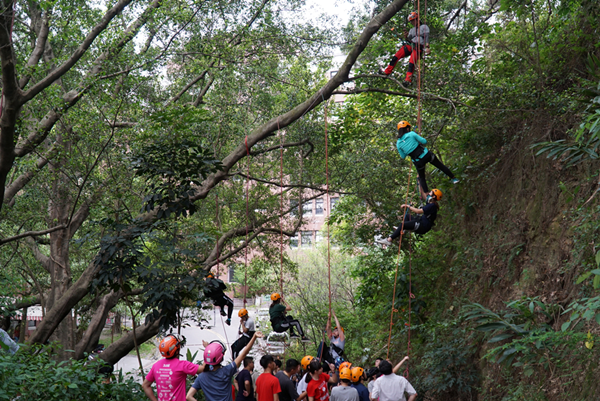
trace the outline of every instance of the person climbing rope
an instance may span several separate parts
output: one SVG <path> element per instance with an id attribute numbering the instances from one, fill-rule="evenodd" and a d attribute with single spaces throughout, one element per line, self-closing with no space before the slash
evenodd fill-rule
<path id="1" fill-rule="evenodd" d="M 330 344 L 328 347 L 323 340 L 317 349 L 317 355 L 322 355 L 322 359 L 333 364 L 338 357 L 343 357 L 345 344 L 345 335 L 344 330 L 341 326 L 334 311 L 328 313 L 328 319 L 326 327 L 326 331 Z M 331 326 L 331 322 L 332 312 L 336 325 L 332 331 Z"/>
<path id="2" fill-rule="evenodd" d="M 233 358 L 235 359 L 241 350 L 245 347 L 252 337 L 256 331 L 254 319 L 249 316 L 247 309 L 243 308 L 237 313 L 241 321 L 239 330 L 240 338 L 235 341 L 231 346 Z"/>
<path id="3" fill-rule="evenodd" d="M 402 208 L 406 208 L 421 216 L 411 216 L 407 211 L 404 219 L 404 223 L 401 222 L 394 232 L 386 239 L 378 239 L 377 242 L 383 245 L 391 245 L 392 241 L 400 236 L 403 230 L 415 232 L 417 234 L 424 234 L 430 231 L 435 222 L 439 208 L 438 201 L 442 199 L 443 193 L 438 189 L 434 189 L 428 193 L 425 193 L 420 187 L 422 199 L 426 201 L 426 204 L 420 208 L 416 208 L 406 204 L 401 205 Z"/>
<path id="4" fill-rule="evenodd" d="M 222 280 L 215 278 L 212 273 L 208 273 L 206 280 L 206 284 L 204 290 L 204 295 L 212 300 L 214 305 L 220 307 L 222 316 L 226 316 L 229 318 L 224 322 L 228 325 L 232 324 L 231 323 L 231 318 L 233 310 L 234 305 L 232 299 L 225 295 L 223 291 L 227 289 L 227 287 Z M 224 309 L 224 308 L 226 305 L 228 309 L 227 314 Z"/>
<path id="5" fill-rule="evenodd" d="M 272 303 L 269 308 L 270 320 L 274 331 L 280 333 L 290 330 L 290 338 L 301 338 L 301 341 L 308 342 L 309 340 L 305 335 L 299 321 L 292 318 L 292 316 L 287 316 L 286 313 L 291 310 L 291 306 L 287 305 L 279 293 L 273 293 L 271 296 Z M 294 327 L 298 330 L 299 335 L 294 333 Z"/>
<path id="6" fill-rule="evenodd" d="M 399 59 L 405 58 L 410 56 L 406 76 L 404 83 L 407 86 L 411 84 L 416 62 L 421 56 L 424 50 L 426 55 L 430 55 L 429 36 L 430 30 L 426 24 L 417 25 L 420 21 L 419 16 L 417 12 L 411 12 L 409 15 L 408 20 L 413 26 L 408 33 L 405 30 L 405 43 L 392 58 L 388 66 L 382 71 L 386 76 L 391 74 Z"/>
<path id="7" fill-rule="evenodd" d="M 426 139 L 422 137 L 412 130 L 410 123 L 406 121 L 400 121 L 397 125 L 397 138 L 396 147 L 402 159 L 404 159 L 409 155 L 417 170 L 419 182 L 423 191 L 429 192 L 425 176 L 425 167 L 427 163 L 431 163 L 449 177 L 453 184 L 460 182 L 449 169 L 429 150 L 423 146 L 427 143 Z"/>

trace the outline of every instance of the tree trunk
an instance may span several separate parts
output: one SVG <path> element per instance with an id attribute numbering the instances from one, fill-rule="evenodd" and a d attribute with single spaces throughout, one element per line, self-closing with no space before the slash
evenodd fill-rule
<path id="1" fill-rule="evenodd" d="M 105 351 L 101 353 L 99 357 L 109 363 L 114 365 L 116 363 L 130 352 L 134 347 L 133 331 L 131 331 L 122 337 L 116 342 L 110 345 Z M 140 344 L 154 337 L 159 332 L 159 320 L 145 324 L 144 325 L 136 327 L 136 340 L 138 344 Z"/>

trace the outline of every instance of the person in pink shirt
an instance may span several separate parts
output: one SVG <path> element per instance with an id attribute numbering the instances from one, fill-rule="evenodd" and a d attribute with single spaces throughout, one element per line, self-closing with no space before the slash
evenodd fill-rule
<path id="1" fill-rule="evenodd" d="M 160 342 L 159 346 L 159 350 L 164 359 L 157 361 L 153 366 L 143 382 L 142 387 L 147 397 L 152 401 L 186 401 L 186 379 L 188 375 L 193 375 L 201 373 L 204 369 L 204 365 L 199 365 L 183 360 L 179 360 L 179 353 L 183 342 L 175 335 L 169 335 Z M 156 382 L 157 393 L 158 397 L 155 395 L 151 386 L 153 382 Z"/>

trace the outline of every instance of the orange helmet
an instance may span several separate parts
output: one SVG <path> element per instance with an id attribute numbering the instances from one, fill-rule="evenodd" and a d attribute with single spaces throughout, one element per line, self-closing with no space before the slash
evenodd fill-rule
<path id="1" fill-rule="evenodd" d="M 406 121 L 402 120 L 404 121 L 400 121 L 397 125 L 397 129 L 399 130 L 400 128 L 411 127 L 410 123 Z"/>
<path id="2" fill-rule="evenodd" d="M 340 379 L 343 379 L 352 380 L 352 373 L 350 368 L 346 367 L 340 367 L 339 375 Z"/>
<path id="3" fill-rule="evenodd" d="M 277 301 L 281 299 L 281 295 L 278 293 L 272 293 L 271 296 L 271 300 L 273 301 Z"/>
<path id="4" fill-rule="evenodd" d="M 346 361 L 346 362 L 341 363 L 339 367 L 340 372 L 344 369 L 351 369 L 352 363 Z"/>
<path id="5" fill-rule="evenodd" d="M 432 189 L 432 191 L 431 191 L 435 197 L 438 201 L 442 199 L 443 195 L 442 191 L 438 189 Z"/>
<path id="6" fill-rule="evenodd" d="M 408 17 L 408 21 L 411 21 L 419 18 L 419 16 L 417 12 L 411 12 Z"/>
<path id="7" fill-rule="evenodd" d="M 209 278 L 214 278 L 214 274 L 211 272 L 209 272 L 206 277 Z"/>
<path id="8" fill-rule="evenodd" d="M 246 317 L 244 316 L 248 316 L 248 312 L 247 309 L 243 308 L 238 312 L 238 316 L 241 318 Z"/>
<path id="9" fill-rule="evenodd" d="M 358 382 L 361 377 L 363 376 L 364 370 L 363 368 L 359 367 L 355 367 L 351 369 L 352 381 L 353 382 Z"/>
<path id="10" fill-rule="evenodd" d="M 182 344 L 182 341 L 175 335 L 171 334 L 162 340 L 159 345 L 159 350 L 162 356 L 168 359 L 172 358 L 178 355 Z"/>
<path id="11" fill-rule="evenodd" d="M 337 330 L 339 331 L 340 330 L 345 333 L 345 332 L 344 328 L 340 326 L 341 327 L 337 327 L 337 326 L 333 328 L 332 331 Z"/>
<path id="12" fill-rule="evenodd" d="M 308 355 L 304 357 L 303 357 L 301 361 L 302 368 L 305 370 L 307 370 L 308 366 L 310 363 L 314 358 L 314 357 Z"/>

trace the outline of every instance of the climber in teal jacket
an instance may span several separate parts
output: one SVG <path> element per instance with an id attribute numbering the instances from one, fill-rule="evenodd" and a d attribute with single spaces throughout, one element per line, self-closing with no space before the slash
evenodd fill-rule
<path id="1" fill-rule="evenodd" d="M 460 182 L 449 169 L 430 151 L 424 146 L 428 141 L 419 135 L 411 129 L 411 125 L 406 121 L 400 121 L 397 126 L 398 130 L 398 137 L 396 145 L 400 155 L 404 160 L 409 155 L 417 170 L 420 184 L 423 191 L 429 192 L 425 177 L 425 167 L 427 163 L 430 163 L 442 171 L 448 176 L 453 184 Z"/>

